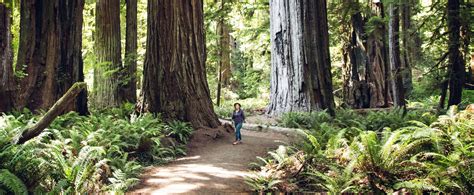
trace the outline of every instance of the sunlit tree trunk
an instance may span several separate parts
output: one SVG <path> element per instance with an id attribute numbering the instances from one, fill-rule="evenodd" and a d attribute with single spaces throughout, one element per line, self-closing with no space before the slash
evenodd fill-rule
<path id="1" fill-rule="evenodd" d="M 96 0 L 96 16 L 95 47 L 97 63 L 94 66 L 94 89 L 93 106 L 100 109 L 115 107 L 119 107 L 124 100 L 120 93 L 120 88 L 123 87 L 123 82 L 121 79 L 122 64 L 121 59 L 121 44 L 120 21 L 120 0 Z"/>
<path id="2" fill-rule="evenodd" d="M 204 39 L 203 5 L 202 0 L 195 0 L 184 3 L 179 1 L 159 0 L 148 0 L 148 21 L 147 52 L 145 57 L 144 74 L 143 99 L 142 109 L 161 114 L 166 120 L 180 120 L 189 121 L 195 128 L 204 127 L 217 127 L 220 123 L 215 113 L 214 113 L 207 81 L 205 68 L 206 54 Z"/>
<path id="3" fill-rule="evenodd" d="M 137 12 L 137 0 L 126 0 L 126 32 L 125 53 L 123 77 L 125 83 L 123 87 L 121 87 L 123 96 L 125 101 L 129 102 L 134 103 L 136 102 L 137 82 L 136 74 L 137 70 Z"/>
<path id="4" fill-rule="evenodd" d="M 400 54 L 399 27 L 399 8 L 394 1 L 389 6 L 389 50 L 390 72 L 390 79 L 392 90 L 394 106 L 401 107 L 405 106 L 405 101 L 403 85 L 403 80 L 401 68 Z"/>
<path id="5" fill-rule="evenodd" d="M 460 0 L 448 0 L 447 5 L 447 22 L 449 33 L 449 53 L 448 57 L 449 93 L 448 106 L 455 105 L 461 103 L 462 97 L 462 91 L 464 86 L 465 76 L 465 67 L 463 58 L 460 51 L 461 44 L 460 43 L 460 30 L 461 26 L 460 9 Z"/>
<path id="6" fill-rule="evenodd" d="M 0 101 L 0 113 L 5 112 L 11 110 L 14 106 L 14 91 L 16 87 L 14 80 L 13 67 L 13 61 L 12 38 L 11 25 L 12 21 L 11 14 L 11 9 L 4 4 L 0 2 Z"/>
<path id="7" fill-rule="evenodd" d="M 33 0 L 21 0 L 20 41 L 16 70 L 20 78 L 18 94 L 15 97 L 15 107 L 19 109 L 26 107 L 32 110 L 49 108 L 75 82 L 83 80 L 82 55 L 81 51 L 82 45 L 82 13 L 84 4 L 84 0 L 53 0 L 49 1 Z M 78 97 L 77 102 L 73 104 L 66 110 L 76 110 L 83 114 L 87 113 L 86 94 L 84 93 Z"/>
<path id="8" fill-rule="evenodd" d="M 271 85 L 271 91 L 270 104 L 268 108 L 268 113 L 274 115 L 278 115 L 286 112 L 319 110 L 326 109 L 332 114 L 334 114 L 334 103 L 332 91 L 331 68 L 329 54 L 329 46 L 326 1 L 322 0 L 313 1 L 305 0 L 292 1 L 288 0 L 271 0 L 270 3 L 272 58 Z"/>
<path id="9" fill-rule="evenodd" d="M 231 68 L 231 59 L 230 61 L 231 48 L 230 43 L 231 39 L 230 32 L 230 28 L 228 24 L 227 24 L 223 21 L 219 26 L 220 43 L 220 47 L 221 51 L 220 60 L 222 64 L 222 70 L 221 68 L 222 76 L 222 84 L 225 88 L 226 87 L 230 85 L 230 79 L 232 75 Z"/>

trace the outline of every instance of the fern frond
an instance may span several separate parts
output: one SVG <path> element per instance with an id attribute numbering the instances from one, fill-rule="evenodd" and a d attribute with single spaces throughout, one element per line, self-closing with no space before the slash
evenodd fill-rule
<path id="1" fill-rule="evenodd" d="M 9 191 L 13 193 L 13 194 L 26 195 L 28 194 L 28 191 L 26 185 L 15 175 L 8 170 L 6 169 L 0 169 L 0 186 L 2 186 L 6 187 Z"/>

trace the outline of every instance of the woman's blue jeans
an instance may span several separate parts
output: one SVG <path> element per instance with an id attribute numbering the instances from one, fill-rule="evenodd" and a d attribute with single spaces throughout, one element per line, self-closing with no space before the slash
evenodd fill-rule
<path id="1" fill-rule="evenodd" d="M 236 132 L 235 130 L 236 141 L 241 141 L 241 131 L 240 131 L 242 127 L 243 124 L 242 123 L 239 123 L 235 124 L 235 126 Z"/>

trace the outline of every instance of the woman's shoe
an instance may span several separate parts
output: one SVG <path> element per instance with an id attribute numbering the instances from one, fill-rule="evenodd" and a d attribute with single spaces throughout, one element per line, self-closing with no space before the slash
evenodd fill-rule
<path id="1" fill-rule="evenodd" d="M 238 143 L 240 142 L 236 141 L 232 143 L 234 144 L 232 145 L 235 145 L 240 144 Z"/>

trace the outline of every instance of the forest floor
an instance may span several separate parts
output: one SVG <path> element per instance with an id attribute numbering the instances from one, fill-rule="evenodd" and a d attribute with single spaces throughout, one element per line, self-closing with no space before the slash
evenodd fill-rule
<path id="1" fill-rule="evenodd" d="M 249 131 L 242 129 L 242 139 L 243 143 L 238 145 L 232 145 L 232 141 L 234 140 L 233 133 L 227 135 L 222 138 L 213 141 L 203 146 L 190 148 L 186 157 L 180 158 L 164 166 L 150 167 L 145 169 L 141 177 L 141 183 L 126 194 L 248 194 L 253 192 L 244 181 L 244 177 L 250 175 L 249 164 L 256 161 L 256 156 L 266 156 L 268 151 L 282 145 L 282 142 L 288 142 L 290 138 L 281 134 L 270 132 L 261 132 Z"/>

